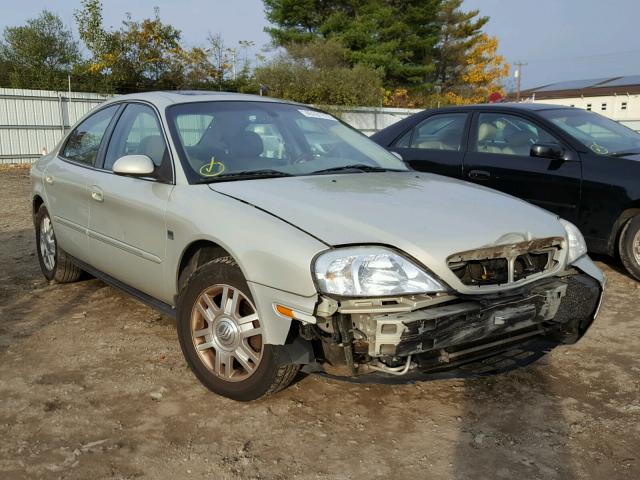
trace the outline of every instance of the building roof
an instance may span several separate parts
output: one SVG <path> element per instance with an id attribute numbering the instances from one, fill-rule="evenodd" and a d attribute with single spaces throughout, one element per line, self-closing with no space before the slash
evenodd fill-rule
<path id="1" fill-rule="evenodd" d="M 521 98 L 534 97 L 536 100 L 541 99 L 551 99 L 555 98 L 604 96 L 618 94 L 636 94 L 640 93 L 640 75 L 633 75 L 629 76 L 623 76 L 592 79 L 566 81 L 553 83 L 521 91 Z"/>

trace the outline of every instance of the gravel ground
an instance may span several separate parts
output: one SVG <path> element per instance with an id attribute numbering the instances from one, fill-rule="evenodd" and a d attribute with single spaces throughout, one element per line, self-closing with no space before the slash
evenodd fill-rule
<path id="1" fill-rule="evenodd" d="M 613 260 L 598 261 L 610 279 L 602 314 L 578 345 L 558 348 L 528 367 L 485 378 L 458 378 L 398 385 L 357 385 L 314 375 L 299 377 L 295 384 L 279 394 L 250 404 L 237 403 L 205 391 L 186 367 L 177 342 L 174 322 L 96 279 L 65 285 L 48 284 L 39 272 L 31 220 L 27 169 L 13 168 L 0 171 L 0 479 L 40 478 L 117 479 L 140 478 L 299 479 L 414 478 L 445 479 L 489 478 L 496 479 L 639 479 L 640 467 L 640 284 L 630 279 Z"/>

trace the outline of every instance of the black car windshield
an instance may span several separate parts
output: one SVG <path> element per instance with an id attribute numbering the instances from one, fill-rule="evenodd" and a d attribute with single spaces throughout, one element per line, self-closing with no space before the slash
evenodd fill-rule
<path id="1" fill-rule="evenodd" d="M 190 182 L 225 181 L 250 178 L 265 178 L 273 176 L 293 176 L 344 172 L 349 173 L 409 170 L 401 160 L 360 133 L 345 125 L 329 114 L 303 106 L 280 103 L 253 101 L 214 101 L 206 102 L 177 104 L 166 108 L 171 132 L 183 161 L 184 167 Z"/>
<path id="2" fill-rule="evenodd" d="M 592 112 L 574 108 L 558 109 L 540 111 L 540 115 L 547 119 L 592 150 L 595 154 L 614 156 L 635 153 L 640 153 L 640 134 L 631 129 L 605 117 Z"/>

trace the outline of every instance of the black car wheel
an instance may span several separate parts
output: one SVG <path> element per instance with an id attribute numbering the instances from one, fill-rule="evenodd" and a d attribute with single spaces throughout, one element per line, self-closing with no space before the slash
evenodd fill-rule
<path id="1" fill-rule="evenodd" d="M 217 258 L 199 267 L 188 279 L 178 298 L 178 335 L 183 353 L 190 367 L 198 379 L 213 392 L 240 401 L 249 401 L 280 390 L 288 386 L 298 372 L 300 366 L 282 361 L 278 347 L 263 343 L 263 323 L 259 317 L 246 281 L 240 269 L 231 257 L 226 256 Z"/>
<path id="2" fill-rule="evenodd" d="M 621 259 L 625 267 L 628 271 L 635 279 L 640 280 L 640 215 L 637 215 L 627 222 L 622 231 L 620 238 L 619 251 Z"/>

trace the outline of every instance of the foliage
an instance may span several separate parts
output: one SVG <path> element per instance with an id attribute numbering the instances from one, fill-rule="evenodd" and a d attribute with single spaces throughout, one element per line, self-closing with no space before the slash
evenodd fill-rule
<path id="1" fill-rule="evenodd" d="M 0 63 L 3 67 L 0 77 L 4 83 L 14 86 L 20 86 L 20 79 L 27 79 L 32 88 L 45 88 L 53 83 L 58 84 L 63 79 L 65 83 L 67 74 L 80 59 L 79 47 L 70 30 L 66 28 L 59 16 L 44 9 L 38 17 L 27 20 L 25 25 L 5 28 L 3 38 L 0 42 Z"/>
<path id="2" fill-rule="evenodd" d="M 377 0 L 264 0 L 267 17 L 274 25 L 267 29 L 275 45 L 283 47 L 294 57 L 306 46 L 318 42 L 333 41 L 332 50 L 342 47 L 343 59 L 348 66 L 367 65 L 381 73 L 384 87 L 384 104 L 388 106 L 409 107 L 483 97 L 487 89 L 496 88 L 507 72 L 504 62 L 482 30 L 488 21 L 488 17 L 479 16 L 479 10 L 461 11 L 462 0 L 425 0 L 421 1 Z"/>
<path id="3" fill-rule="evenodd" d="M 316 40 L 305 45 L 300 45 L 289 53 L 281 55 L 255 70 L 255 81 L 266 88 L 269 95 L 305 103 L 320 105 L 381 105 L 383 100 L 383 90 L 379 72 L 363 65 L 349 66 L 344 59 L 344 50 L 339 44 L 332 41 L 322 41 Z"/>
<path id="4" fill-rule="evenodd" d="M 118 93 L 156 89 L 208 89 L 247 92 L 267 91 L 270 95 L 315 104 L 413 107 L 484 101 L 489 93 L 501 90 L 501 82 L 508 73 L 508 67 L 497 53 L 498 41 L 482 32 L 488 20 L 476 10 L 463 12 L 461 0 L 264 0 L 266 14 L 272 25 L 267 29 L 280 53 L 267 62 L 262 55 L 248 56 L 255 43 L 246 40 L 230 47 L 219 34 L 210 34 L 202 46 L 184 47 L 179 29 L 162 21 L 157 8 L 151 18 L 135 21 L 129 14 L 117 28 L 104 26 L 102 0 L 80 0 L 80 8 L 75 13 L 78 30 L 87 55 L 83 56 L 69 29 L 58 16 L 47 11 L 19 26 L 6 28 L 0 44 L 0 84 L 21 88 L 65 89 L 70 74 L 73 89 Z M 254 69 L 255 61 L 262 64 Z"/>
<path id="5" fill-rule="evenodd" d="M 88 69 L 91 74 L 108 74 L 111 81 L 118 90 L 157 88 L 165 88 L 182 83 L 184 72 L 183 63 L 192 59 L 197 62 L 199 52 L 185 52 L 180 45 L 180 32 L 172 26 L 162 22 L 156 8 L 154 18 L 135 21 L 128 15 L 118 30 L 106 31 L 102 24 L 102 7 L 99 0 L 82 0 L 83 9 L 76 12 L 76 17 L 81 38 L 84 42 L 92 55 Z"/>
<path id="6" fill-rule="evenodd" d="M 319 0 L 264 0 L 267 17 L 274 25 L 266 30 L 271 34 L 274 44 L 289 49 L 294 45 L 308 43 L 314 40 L 338 40 L 345 48 L 345 59 L 350 66 L 365 65 L 382 71 L 386 85 L 410 85 L 417 87 L 427 82 L 433 69 L 432 59 L 439 32 L 437 17 L 438 6 L 441 0 L 339 0 L 335 1 Z"/>
<path id="7" fill-rule="evenodd" d="M 464 12 L 460 10 L 463 0 L 444 0 L 438 17 L 441 28 L 440 40 L 437 46 L 437 51 L 435 60 L 437 65 L 435 82 L 444 92 L 465 82 L 463 76 L 466 67 L 468 54 L 480 40 L 483 34 L 482 29 L 488 21 L 488 17 L 479 17 L 479 10 Z"/>
<path id="8" fill-rule="evenodd" d="M 467 55 L 462 73 L 462 79 L 463 83 L 447 91 L 446 96 L 451 103 L 458 104 L 469 104 L 486 102 L 490 94 L 496 92 L 505 95 L 500 81 L 509 74 L 509 65 L 504 62 L 504 58 L 497 54 L 498 40 L 494 37 L 490 37 L 486 34 L 482 34 Z"/>

